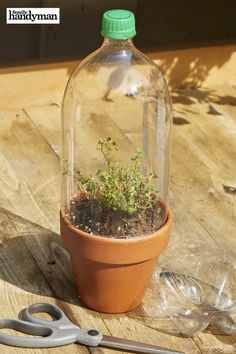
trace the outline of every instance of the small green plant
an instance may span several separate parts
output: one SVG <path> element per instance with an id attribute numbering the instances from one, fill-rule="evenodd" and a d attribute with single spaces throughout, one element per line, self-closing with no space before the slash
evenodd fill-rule
<path id="1" fill-rule="evenodd" d="M 131 159 L 133 163 L 128 167 L 122 167 L 115 163 L 114 156 L 116 150 L 117 152 L 117 143 L 109 137 L 98 140 L 98 148 L 103 155 L 105 162 L 105 167 L 97 172 L 97 177 L 91 176 L 84 176 L 81 172 L 77 170 L 74 175 L 77 188 L 88 196 L 92 198 L 98 199 L 101 204 L 105 208 L 116 210 L 130 214 L 132 214 L 140 210 L 145 210 L 149 208 L 153 208 L 158 198 L 158 193 L 153 189 L 152 180 L 157 177 L 152 172 L 147 176 L 143 176 L 141 165 L 142 165 L 143 153 L 139 148 Z"/>

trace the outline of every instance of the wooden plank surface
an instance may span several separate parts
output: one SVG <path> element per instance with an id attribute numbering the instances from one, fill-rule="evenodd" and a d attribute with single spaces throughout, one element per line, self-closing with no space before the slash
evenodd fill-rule
<path id="1" fill-rule="evenodd" d="M 43 138 L 40 132 L 36 129 L 23 111 L 1 111 L 0 116 L 2 127 L 0 134 L 0 171 L 1 197 L 0 206 L 36 223 L 54 230 L 59 227 L 55 222 L 57 218 L 59 210 L 58 204 L 59 198 L 58 194 L 59 186 L 59 160 L 50 146 Z"/>
<path id="2" fill-rule="evenodd" d="M 1 121 L 0 140 L 0 308 L 1 318 L 14 318 L 20 310 L 34 302 L 45 301 L 55 303 L 64 309 L 71 320 L 85 327 L 97 328 L 103 333 L 140 340 L 192 354 L 236 353 L 236 335 L 224 336 L 211 326 L 195 338 L 185 338 L 181 336 L 168 318 L 161 316 L 158 312 L 158 300 L 155 290 L 156 283 L 154 278 L 141 306 L 128 314 L 112 315 L 99 314 L 86 308 L 80 303 L 68 262 L 64 254 L 60 254 L 57 259 L 52 252 L 52 242 L 60 243 L 58 219 L 60 190 L 58 177 L 59 169 L 60 133 L 60 112 L 61 100 L 65 83 L 76 62 L 70 62 L 7 70 L 0 72 L 0 117 Z M 223 65 L 224 79 L 216 83 L 214 75 L 222 79 L 222 72 L 213 68 L 214 76 L 208 75 L 200 88 L 192 87 L 187 78 L 179 82 L 172 80 L 176 89 L 172 92 L 175 114 L 174 124 L 170 199 L 175 215 L 175 223 L 170 244 L 161 259 L 161 263 L 174 257 L 178 258 L 188 254 L 210 251 L 221 254 L 223 249 L 235 259 L 236 207 L 236 196 L 234 190 L 236 186 L 236 89 L 232 77 L 226 77 L 235 67 L 235 55 L 232 53 L 228 62 Z M 49 349 L 20 349 L 0 345 L 0 353 L 84 353 L 88 350 L 78 345 Z M 127 138 L 120 135 L 120 131 L 114 121 L 112 128 L 119 139 L 125 139 L 127 145 Z M 93 353 L 116 353 L 117 351 L 106 349 L 93 349 Z M 201 58 L 208 55 L 201 49 Z M 171 57 L 175 63 L 176 52 Z M 233 52 L 231 46 L 226 50 Z"/>

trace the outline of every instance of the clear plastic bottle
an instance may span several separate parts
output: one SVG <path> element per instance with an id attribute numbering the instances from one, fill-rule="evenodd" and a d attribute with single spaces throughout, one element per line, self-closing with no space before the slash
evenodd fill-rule
<path id="1" fill-rule="evenodd" d="M 136 35 L 134 14 L 126 10 L 110 10 L 103 15 L 102 33 L 104 41 L 101 47 L 82 61 L 75 70 L 69 79 L 64 96 L 62 110 L 63 132 L 62 173 L 62 203 L 61 207 L 62 217 L 78 228 L 89 233 L 106 236 L 126 238 L 133 236 L 142 236 L 153 232 L 165 223 L 167 215 L 167 198 L 169 178 L 172 118 L 171 101 L 165 78 L 155 63 L 139 51 L 134 45 L 132 39 Z M 132 232 L 132 225 L 138 222 L 142 225 Z M 126 215 L 134 215 L 130 221 L 126 221 Z M 103 203 L 110 200 L 109 207 Z M 100 195 L 102 202 L 97 199 Z M 144 221 L 139 221 L 144 217 Z"/>

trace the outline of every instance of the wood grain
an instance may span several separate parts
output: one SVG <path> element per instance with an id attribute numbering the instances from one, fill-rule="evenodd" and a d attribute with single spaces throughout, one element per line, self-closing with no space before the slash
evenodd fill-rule
<path id="1" fill-rule="evenodd" d="M 23 111 L 1 111 L 0 116 L 2 127 L 0 134 L 0 174 L 1 196 L 0 205 L 19 215 L 51 229 L 58 230 L 58 222 L 57 218 L 59 210 L 59 161 L 57 156 L 52 152 L 52 148 L 45 142 L 40 133 L 33 125 Z M 48 198 L 49 194 L 52 197 Z"/>
<path id="2" fill-rule="evenodd" d="M 157 279 L 155 275 L 140 307 L 127 314 L 113 315 L 100 314 L 85 308 L 80 302 L 78 294 L 74 284 L 68 259 L 65 254 L 59 253 L 57 258 L 52 252 L 52 244 L 60 245 L 58 212 L 60 193 L 59 183 L 60 119 L 61 100 L 68 75 L 75 66 L 75 62 L 61 63 L 4 69 L 0 70 L 0 210 L 0 318 L 15 318 L 20 310 L 34 302 L 43 301 L 55 303 L 65 311 L 72 321 L 84 327 L 96 328 L 103 333 L 144 341 L 161 346 L 183 351 L 187 354 L 234 354 L 236 350 L 236 335 L 224 336 L 212 326 L 199 335 L 191 339 L 182 337 L 168 319 L 161 313 L 158 302 Z M 235 69 L 235 48 L 230 46 L 226 48 L 229 59 L 226 63 L 214 68 L 210 53 L 195 49 L 183 52 L 183 65 L 178 65 L 179 71 L 175 69 L 175 57 L 181 58 L 181 52 L 167 53 L 167 60 L 160 63 L 167 69 L 172 86 L 177 88 L 172 92 L 174 107 L 174 123 L 170 193 L 170 202 L 175 214 L 174 227 L 171 240 L 167 250 L 161 257 L 158 270 L 163 263 L 171 259 L 179 259 L 192 253 L 210 252 L 218 254 L 225 252 L 235 260 L 236 204 L 235 194 L 226 192 L 225 186 L 232 188 L 236 187 L 236 118 L 236 91 L 232 74 Z M 79 345 L 48 349 L 21 349 L 0 345 L 0 353 L 86 353 L 87 349 Z M 117 139 L 126 145 L 128 150 L 134 141 L 134 135 L 132 129 L 132 121 L 129 122 L 130 135 L 123 136 L 115 121 L 108 124 L 105 117 L 101 117 L 106 134 L 115 134 Z M 189 65 L 198 52 L 202 64 L 211 69 L 205 77 L 201 87 L 191 86 L 197 79 L 186 65 L 186 59 Z M 89 350 L 94 353 L 117 353 L 115 350 L 98 348 Z M 97 139 L 97 130 L 97 126 L 92 133 L 91 139 Z M 219 50 L 215 48 L 210 52 L 219 56 Z"/>

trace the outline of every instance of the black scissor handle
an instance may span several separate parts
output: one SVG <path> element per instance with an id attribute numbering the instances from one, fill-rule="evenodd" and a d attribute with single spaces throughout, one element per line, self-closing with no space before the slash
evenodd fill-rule
<path id="1" fill-rule="evenodd" d="M 67 327 L 78 328 L 78 326 L 76 326 L 68 319 L 64 313 L 60 308 L 53 304 L 47 303 L 35 303 L 28 307 L 23 311 L 23 316 L 24 320 L 29 321 L 33 323 L 60 329 L 62 327 Z M 35 313 L 45 313 L 51 315 L 53 318 L 53 320 L 49 320 L 41 319 L 37 317 L 34 316 Z"/>

